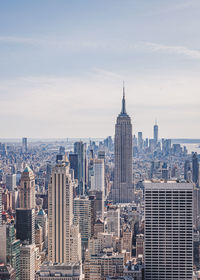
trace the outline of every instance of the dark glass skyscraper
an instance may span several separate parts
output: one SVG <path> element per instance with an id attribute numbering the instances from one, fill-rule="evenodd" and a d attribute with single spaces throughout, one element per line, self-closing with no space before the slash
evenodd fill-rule
<path id="1" fill-rule="evenodd" d="M 87 166 L 86 149 L 86 144 L 85 144 L 81 141 L 79 142 L 75 142 L 74 145 L 74 153 L 78 155 L 78 194 L 80 195 L 84 195 L 86 190 L 87 184 Z"/>
<path id="2" fill-rule="evenodd" d="M 115 127 L 115 160 L 114 179 L 114 183 L 112 191 L 112 199 L 114 203 L 125 203 L 133 201 L 133 195 L 132 172 L 132 128 L 131 119 L 126 111 L 125 100 L 125 90 L 123 87 L 123 91 L 122 108 L 121 113 L 118 115 L 117 120 Z"/>
<path id="3" fill-rule="evenodd" d="M 197 153 L 194 153 L 192 157 L 192 178 L 193 182 L 197 185 L 195 186 L 199 186 L 199 165 Z"/>
<path id="4" fill-rule="evenodd" d="M 24 209 L 20 208 L 16 210 L 16 237 L 18 240 L 19 238 L 22 243 L 31 244 L 35 243 L 35 210 L 33 209 Z"/>

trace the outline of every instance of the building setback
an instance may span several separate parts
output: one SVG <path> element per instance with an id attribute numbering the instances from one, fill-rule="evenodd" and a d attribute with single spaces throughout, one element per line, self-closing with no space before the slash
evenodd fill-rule
<path id="1" fill-rule="evenodd" d="M 117 122 L 115 126 L 115 159 L 114 180 L 114 184 L 112 190 L 112 199 L 114 203 L 125 203 L 132 202 L 133 198 L 132 170 L 132 128 L 131 119 L 126 112 L 125 99 L 125 89 L 123 88 L 122 110 L 121 111 L 117 118 Z"/>

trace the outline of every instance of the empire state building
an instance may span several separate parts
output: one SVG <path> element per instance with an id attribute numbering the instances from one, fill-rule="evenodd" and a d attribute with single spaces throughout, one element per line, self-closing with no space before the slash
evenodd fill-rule
<path id="1" fill-rule="evenodd" d="M 121 113 L 118 115 L 117 120 L 115 127 L 115 161 L 114 178 L 114 182 L 112 190 L 112 199 L 114 203 L 125 203 L 132 202 L 133 198 L 133 193 L 132 170 L 132 128 L 131 119 L 126 111 L 125 96 L 125 89 L 123 86 L 123 91 L 122 108 Z"/>

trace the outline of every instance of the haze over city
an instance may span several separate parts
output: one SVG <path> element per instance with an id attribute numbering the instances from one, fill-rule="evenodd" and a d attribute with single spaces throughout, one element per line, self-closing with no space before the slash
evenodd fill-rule
<path id="1" fill-rule="evenodd" d="M 198 128 L 200 115 L 199 111 L 200 101 L 199 89 L 200 53 L 199 48 L 200 44 L 199 27 L 200 23 L 199 12 L 200 4 L 199 0 L 163 1 L 154 0 L 148 1 L 116 1 L 112 0 L 108 1 L 63 1 L 43 0 L 45 1 L 2 1 L 0 8 L 0 91 L 1 108 L 0 115 L 2 120 L 1 127 L 1 138 L 20 138 L 24 136 L 35 138 L 98 137 L 105 137 L 109 135 L 114 135 L 114 124 L 121 105 L 122 89 L 122 81 L 125 80 L 126 89 L 127 111 L 132 119 L 134 134 L 142 130 L 145 137 L 152 137 L 152 127 L 157 117 L 160 130 L 158 136 L 172 138 L 200 138 L 200 134 Z"/>

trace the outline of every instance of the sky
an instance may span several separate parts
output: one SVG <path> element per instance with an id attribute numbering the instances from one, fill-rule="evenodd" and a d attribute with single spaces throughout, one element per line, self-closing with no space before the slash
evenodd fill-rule
<path id="1" fill-rule="evenodd" d="M 1 123 L 0 138 L 15 138 L 28 137 L 33 138 L 102 137 L 113 136 L 116 119 L 121 109 L 122 88 L 123 80 L 125 84 L 127 112 L 131 116 L 134 135 L 139 131 L 143 132 L 144 137 L 152 137 L 154 124 L 156 118 L 159 126 L 159 137 L 174 138 L 200 138 L 200 0 L 55 0 L 9 0 L 0 2 L 0 117 Z"/>

